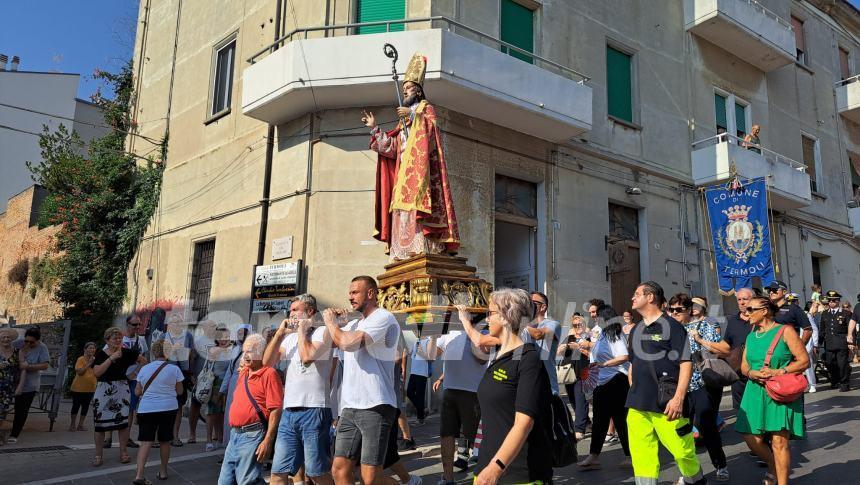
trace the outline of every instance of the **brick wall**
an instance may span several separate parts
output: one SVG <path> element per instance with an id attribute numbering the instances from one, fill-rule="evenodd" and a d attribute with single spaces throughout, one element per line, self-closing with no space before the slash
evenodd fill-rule
<path id="1" fill-rule="evenodd" d="M 36 223 L 39 206 L 45 195 L 45 190 L 37 186 L 31 187 L 8 200 L 7 212 L 0 214 L 0 318 L 13 318 L 19 323 L 41 322 L 53 320 L 61 315 L 61 306 L 53 301 L 51 291 L 36 290 L 35 297 L 31 297 L 30 282 L 23 288 L 16 283 L 10 283 L 8 276 L 10 268 L 19 261 L 26 259 L 31 261 L 54 251 L 54 240 L 60 226 L 55 226 L 39 229 Z"/>

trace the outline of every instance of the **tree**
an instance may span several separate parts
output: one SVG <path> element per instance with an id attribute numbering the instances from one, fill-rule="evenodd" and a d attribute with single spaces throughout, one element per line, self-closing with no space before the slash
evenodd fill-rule
<path id="1" fill-rule="evenodd" d="M 91 98 L 103 111 L 105 124 L 112 129 L 106 136 L 92 140 L 86 148 L 78 135 L 61 126 L 52 134 L 46 126 L 40 140 L 43 161 L 37 164 L 27 163 L 35 182 L 46 188 L 49 194 L 40 211 L 40 225 L 62 225 L 56 239 L 56 249 L 59 255 L 53 262 L 56 280 L 55 299 L 64 306 L 64 317 L 80 323 L 91 321 L 110 322 L 125 298 L 127 270 L 157 205 L 166 143 L 160 142 L 155 156 L 144 158 L 125 152 L 125 140 L 134 127 L 130 114 L 134 95 L 131 63 L 127 63 L 117 74 L 97 70 L 93 76 L 112 86 L 116 98 L 108 100 L 98 92 Z"/>

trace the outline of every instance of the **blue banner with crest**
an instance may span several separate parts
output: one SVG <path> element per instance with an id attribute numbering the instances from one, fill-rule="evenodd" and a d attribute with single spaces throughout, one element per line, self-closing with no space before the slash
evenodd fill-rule
<path id="1" fill-rule="evenodd" d="M 768 219 L 767 188 L 764 178 L 750 180 L 743 184 L 738 178 L 725 184 L 705 188 L 704 192 L 710 224 L 719 288 L 724 294 L 731 294 L 734 290 L 746 287 L 752 287 L 752 278 L 759 277 L 764 286 L 775 279 Z"/>

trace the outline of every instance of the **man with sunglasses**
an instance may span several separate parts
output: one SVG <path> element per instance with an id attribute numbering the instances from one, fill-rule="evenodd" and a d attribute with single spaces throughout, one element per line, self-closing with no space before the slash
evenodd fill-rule
<path id="1" fill-rule="evenodd" d="M 136 350 L 139 354 L 145 358 L 148 354 L 149 349 L 145 338 L 142 334 L 143 328 L 139 315 L 133 314 L 126 318 L 126 333 L 123 337 L 122 342 L 122 347 L 127 349 Z M 135 416 L 139 398 L 134 391 L 137 384 L 137 374 L 148 361 L 146 361 L 141 364 L 132 365 L 128 369 L 126 373 L 131 391 L 130 413 L 129 420 L 130 425 L 135 424 Z M 140 446 L 129 437 L 127 442 L 127 446 L 133 448 Z"/>
<path id="2" fill-rule="evenodd" d="M 853 348 L 853 342 L 851 338 L 856 323 L 852 318 L 851 312 L 840 308 L 841 294 L 831 289 L 824 296 L 827 301 L 828 308 L 824 310 L 820 317 L 821 337 L 824 341 L 826 352 L 825 360 L 831 384 L 831 389 L 839 388 L 839 392 L 849 392 L 850 375 L 849 348 Z"/>
<path id="3" fill-rule="evenodd" d="M 787 301 L 788 286 L 783 282 L 778 280 L 774 280 L 764 288 L 768 291 L 770 300 L 778 307 L 778 312 L 773 316 L 775 321 L 780 324 L 790 324 L 794 326 L 804 345 L 808 343 L 812 336 L 812 327 L 807 316 L 801 307 Z"/>
<path id="4" fill-rule="evenodd" d="M 534 343 L 540 350 L 540 356 L 543 361 L 548 374 L 553 395 L 560 395 L 555 367 L 555 358 L 561 336 L 561 327 L 560 323 L 551 318 L 547 317 L 548 305 L 548 297 L 541 292 L 533 291 L 530 296 L 534 313 L 534 317 L 530 324 L 522 330 L 521 338 L 527 343 Z"/>
<path id="5" fill-rule="evenodd" d="M 14 401 L 14 413 L 13 426 L 6 443 L 15 443 L 25 424 L 29 413 L 30 407 L 41 385 L 40 377 L 42 372 L 49 367 L 49 354 L 47 346 L 41 342 L 41 333 L 39 327 L 30 327 L 25 332 L 24 339 L 13 342 L 12 347 L 18 352 L 22 370 L 25 371 L 24 379 L 21 389 L 21 393 L 16 395 Z"/>

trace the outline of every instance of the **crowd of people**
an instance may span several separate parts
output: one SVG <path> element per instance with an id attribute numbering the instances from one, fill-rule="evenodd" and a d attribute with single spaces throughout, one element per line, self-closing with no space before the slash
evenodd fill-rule
<path id="1" fill-rule="evenodd" d="M 69 431 L 87 431 L 86 418 L 91 406 L 95 449 L 92 466 L 100 466 L 116 432 L 120 463 L 130 463 L 129 448 L 138 448 L 135 485 L 148 484 L 144 468 L 152 448 L 159 448 L 160 465 L 155 478 L 167 479 L 171 448 L 197 442 L 198 419 L 205 421 L 205 452 L 223 448 L 219 484 L 276 483 L 421 483 L 402 463 L 399 452 L 416 448 L 406 416 L 406 397 L 414 408 L 419 426 L 428 414 L 427 387 L 441 394 L 439 429 L 443 485 L 455 483 L 454 470 L 473 470 L 476 484 L 551 482 L 557 462 L 557 419 L 562 387 L 573 412 L 571 440 L 589 440 L 588 452 L 575 466 L 583 473 L 600 468 L 604 444 L 618 442 L 624 457 L 616 466 L 631 469 L 637 484 L 656 484 L 660 473 L 659 444 L 671 453 L 681 475 L 677 483 L 708 483 L 696 454 L 697 442 L 706 448 L 717 482 L 731 478 L 720 432 L 727 426 L 719 411 L 724 391 L 730 389 L 736 416 L 734 427 L 765 468 L 764 484 L 788 484 L 791 459 L 790 440 L 805 438 L 804 393 L 817 391 L 815 361 L 822 360 L 832 388 L 845 392 L 849 387 L 857 309 L 844 308 L 836 291 L 818 292 L 803 311 L 784 283 L 776 280 L 763 289 L 766 296 L 746 287 L 735 292 L 739 313 L 718 319 L 710 316 L 707 299 L 682 293 L 667 297 L 658 283 L 642 282 L 631 297 L 631 307 L 621 313 L 597 298 L 589 302 L 588 317 L 573 314 L 568 332 L 549 315 L 549 300 L 543 293 L 504 288 L 492 292 L 485 318 L 477 318 L 458 307 L 462 331 L 420 338 L 408 347 L 395 315 L 378 306 L 376 281 L 361 275 L 351 281 L 348 292 L 349 308 L 319 309 L 313 295 L 303 293 L 291 302 L 288 318 L 270 332 L 255 333 L 249 324 L 232 330 L 219 322 L 202 321 L 192 333 L 178 315 L 168 318 L 164 330 L 144 332 L 139 316 L 126 318 L 126 328 L 108 327 L 102 344 L 88 342 L 75 363 Z M 36 328 L 30 328 L 20 342 L 15 331 L 0 329 L 0 426 L 14 409 L 14 419 L 5 442 L 16 442 L 49 357 Z M 190 437 L 183 443 L 178 430 L 187 414 Z M 482 428 L 480 451 L 469 455 Z M 129 434 L 134 423 L 138 425 L 137 443 Z"/>

